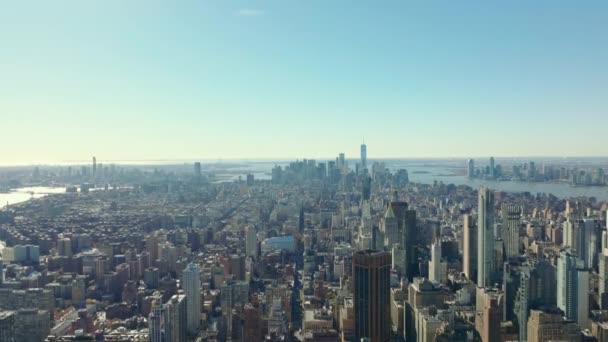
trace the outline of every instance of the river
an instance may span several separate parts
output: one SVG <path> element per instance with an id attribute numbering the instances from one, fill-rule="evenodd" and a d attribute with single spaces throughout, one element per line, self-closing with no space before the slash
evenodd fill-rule
<path id="1" fill-rule="evenodd" d="M 557 197 L 564 199 L 574 197 L 594 197 L 601 201 L 608 201 L 608 187 L 594 186 L 585 186 L 573 187 L 567 183 L 531 182 L 509 181 L 501 181 L 473 179 L 464 176 L 464 167 L 460 166 L 461 162 L 438 160 L 423 161 L 419 160 L 382 160 L 392 173 L 399 169 L 404 169 L 408 171 L 410 181 L 415 183 L 432 184 L 436 181 L 447 184 L 466 185 L 475 188 L 485 185 L 494 190 L 509 192 L 529 192 L 533 194 L 540 193 L 552 194 Z M 235 180 L 240 176 L 244 181 L 247 173 L 253 173 L 256 179 L 271 179 L 270 172 L 275 163 L 259 163 L 253 162 L 241 167 L 230 169 L 233 173 L 224 176 L 224 181 Z M 282 162 L 276 163 L 284 167 L 288 163 Z M 355 160 L 349 160 L 351 167 L 355 164 Z"/>
<path id="2" fill-rule="evenodd" d="M 0 193 L 0 206 L 12 205 L 26 201 L 33 198 L 40 198 L 50 194 L 54 194 L 65 193 L 66 187 L 48 187 L 36 186 L 34 187 L 25 187 L 14 189 L 7 193 Z"/>

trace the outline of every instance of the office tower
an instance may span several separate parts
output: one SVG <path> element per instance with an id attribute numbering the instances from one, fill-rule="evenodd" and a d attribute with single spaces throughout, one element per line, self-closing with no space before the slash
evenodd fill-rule
<path id="1" fill-rule="evenodd" d="M 564 319 L 559 312 L 544 312 L 540 310 L 532 310 L 527 325 L 527 334 L 528 342 L 539 342 L 562 341 L 581 341 L 581 333 L 579 325 L 573 321 Z"/>
<path id="2" fill-rule="evenodd" d="M 520 340 L 526 341 L 528 316 L 530 310 L 543 306 L 555 305 L 555 292 L 554 290 L 556 282 L 555 267 L 548 261 L 544 259 L 538 260 L 532 262 L 528 261 L 526 257 L 512 257 L 504 264 L 503 289 L 504 296 L 503 315 L 503 320 L 512 322 L 514 326 L 519 332 Z"/>
<path id="3" fill-rule="evenodd" d="M 472 215 L 463 215 L 463 271 L 469 280 L 476 281 L 477 279 L 477 230 Z"/>
<path id="4" fill-rule="evenodd" d="M 345 154 L 340 152 L 338 162 L 338 167 L 341 173 L 343 173 L 346 171 L 346 167 Z"/>
<path id="5" fill-rule="evenodd" d="M 370 199 L 371 197 L 371 177 L 367 176 L 365 176 L 365 177 L 362 181 L 362 200 L 364 200 L 365 201 Z"/>
<path id="6" fill-rule="evenodd" d="M 595 218 L 583 218 L 580 227 L 583 229 L 580 232 L 578 241 L 579 245 L 580 253 L 578 253 L 578 257 L 583 260 L 585 268 L 592 269 L 597 269 L 598 263 L 598 258 L 600 251 L 601 245 L 600 222 Z"/>
<path id="7" fill-rule="evenodd" d="M 164 342 L 163 335 L 163 307 L 161 303 L 160 299 L 155 299 L 152 303 L 151 311 L 148 317 L 149 341 L 152 342 Z"/>
<path id="8" fill-rule="evenodd" d="M 402 237 L 405 221 L 405 214 L 408 206 L 406 202 L 391 201 L 388 204 L 385 211 L 384 216 L 381 220 L 380 225 L 380 230 L 384 236 L 383 245 L 392 248 L 393 245 L 402 243 Z"/>
<path id="9" fill-rule="evenodd" d="M 198 333 L 200 325 L 201 300 L 200 273 L 198 265 L 192 262 L 187 265 L 183 272 L 183 288 L 186 296 L 187 316 L 187 329 L 189 334 L 194 335 Z"/>
<path id="10" fill-rule="evenodd" d="M 420 276 L 420 274 L 416 250 L 418 243 L 418 235 L 416 215 L 416 210 L 405 210 L 405 215 L 403 229 L 402 245 L 406 252 L 406 274 L 408 281 L 412 281 L 414 277 Z"/>
<path id="11" fill-rule="evenodd" d="M 255 226 L 250 225 L 246 227 L 246 255 L 253 258 L 257 260 L 258 256 L 258 251 L 257 232 Z"/>
<path id="12" fill-rule="evenodd" d="M 14 338 L 15 336 L 15 311 L 0 311 L 0 341 L 11 342 L 16 342 Z"/>
<path id="13" fill-rule="evenodd" d="M 603 249 L 601 253 L 599 253 L 599 266 L 598 289 L 600 300 L 600 306 L 602 310 L 608 309 L 608 249 Z"/>
<path id="14" fill-rule="evenodd" d="M 97 168 L 96 158 L 97 157 L 93 156 L 92 161 L 92 169 L 93 177 L 95 177 L 96 176 Z"/>
<path id="15" fill-rule="evenodd" d="M 368 338 L 372 341 L 389 341 L 391 336 L 390 313 L 390 277 L 391 257 L 390 253 L 370 250 L 356 252 L 353 256 L 354 298 L 355 322 L 356 336 L 357 340 L 364 338 Z"/>
<path id="16" fill-rule="evenodd" d="M 475 170 L 474 161 L 473 159 L 469 159 L 468 162 L 467 175 L 469 178 L 473 178 L 475 175 Z"/>
<path id="17" fill-rule="evenodd" d="M 521 279 L 521 275 L 529 269 L 530 265 L 524 257 L 520 258 L 514 257 L 509 259 L 504 263 L 503 272 L 504 272 L 503 279 L 502 290 L 504 294 L 503 319 L 505 321 L 515 321 L 515 316 L 514 305 L 517 294 L 520 288 Z"/>
<path id="18" fill-rule="evenodd" d="M 575 249 L 576 248 L 575 244 L 574 225 L 572 220 L 570 216 L 568 215 L 567 220 L 562 223 L 563 239 L 562 244 L 563 246 L 571 249 Z"/>
<path id="19" fill-rule="evenodd" d="M 594 218 L 580 218 L 580 211 L 576 210 L 566 218 L 568 219 L 563 223 L 563 246 L 569 248 L 572 254 L 574 254 L 584 263 L 584 267 L 589 268 L 595 268 L 598 264 L 598 250 L 601 244 L 599 236 L 599 222 Z"/>
<path id="20" fill-rule="evenodd" d="M 241 255 L 233 254 L 232 256 L 231 254 L 229 261 L 231 274 L 235 277 L 236 280 L 244 280 L 245 278 L 245 257 Z"/>
<path id="21" fill-rule="evenodd" d="M 303 233 L 305 228 L 305 215 L 303 205 L 300 208 L 300 210 L 298 220 L 298 231 L 301 233 Z"/>
<path id="22" fill-rule="evenodd" d="M 502 204 L 501 208 L 503 225 L 502 223 L 502 237 L 504 245 L 505 256 L 506 258 L 513 257 L 520 255 L 519 246 L 519 232 L 521 213 L 521 207 L 513 205 Z"/>
<path id="23" fill-rule="evenodd" d="M 362 144 L 361 147 L 361 163 L 363 168 L 367 168 L 367 148 L 366 144 Z"/>
<path id="24" fill-rule="evenodd" d="M 227 280 L 220 288 L 220 298 L 222 313 L 226 318 L 227 328 L 227 335 L 231 337 L 235 328 L 233 326 L 233 309 L 236 307 L 241 307 L 248 302 L 249 286 L 248 282 L 242 281 Z"/>
<path id="25" fill-rule="evenodd" d="M 164 342 L 177 342 L 186 341 L 187 325 L 187 304 L 186 296 L 181 294 L 177 294 L 172 296 L 164 306 L 163 313 L 164 337 Z"/>
<path id="26" fill-rule="evenodd" d="M 491 177 L 495 177 L 496 176 L 495 169 L 496 169 L 495 165 L 495 161 L 494 157 L 490 157 L 490 175 Z"/>
<path id="27" fill-rule="evenodd" d="M 447 277 L 447 263 L 442 261 L 442 249 L 440 240 L 436 240 L 431 246 L 431 259 L 429 262 L 429 280 L 434 281 L 441 283 L 445 281 Z"/>
<path id="28" fill-rule="evenodd" d="M 557 265 L 557 306 L 565 313 L 565 317 L 569 319 L 574 320 L 584 329 L 588 327 L 588 313 L 589 305 L 588 301 L 589 283 L 589 272 L 583 266 L 583 262 L 568 250 L 560 252 Z"/>
<path id="29" fill-rule="evenodd" d="M 200 178 L 202 175 L 201 167 L 201 163 L 199 162 L 195 162 L 194 165 L 194 173 L 195 177 Z"/>
<path id="30" fill-rule="evenodd" d="M 491 280 L 494 249 L 494 235 L 493 231 L 494 227 L 494 195 L 489 189 L 484 186 L 482 186 L 479 191 L 478 198 L 478 231 L 478 254 L 477 258 L 478 262 L 478 279 L 477 284 L 480 288 L 493 286 Z"/>

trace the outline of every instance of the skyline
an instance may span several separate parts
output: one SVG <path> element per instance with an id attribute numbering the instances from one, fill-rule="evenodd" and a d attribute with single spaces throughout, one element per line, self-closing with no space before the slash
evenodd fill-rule
<path id="1" fill-rule="evenodd" d="M 608 4 L 593 1 L 575 5 L 564 1 L 515 2 L 504 4 L 442 2 L 439 6 L 388 1 L 381 7 L 365 3 L 309 1 L 211 2 L 150 3 L 145 1 L 84 3 L 75 0 L 44 3 L 26 1 L 0 5 L 0 34 L 5 48 L 0 57 L 0 114 L 2 121 L 0 144 L 9 150 L 0 155 L 0 165 L 60 163 L 98 156 L 102 160 L 231 160 L 312 158 L 323 159 L 344 151 L 347 157 L 358 157 L 363 135 L 370 149 L 368 159 L 409 158 L 557 157 L 606 157 L 603 139 L 608 124 L 605 97 L 608 72 Z"/>

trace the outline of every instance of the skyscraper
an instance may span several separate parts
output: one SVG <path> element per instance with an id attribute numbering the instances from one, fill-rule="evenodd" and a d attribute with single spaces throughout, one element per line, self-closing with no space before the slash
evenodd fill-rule
<path id="1" fill-rule="evenodd" d="M 367 168 L 367 148 L 366 144 L 363 143 L 361 146 L 361 163 L 363 168 Z"/>
<path id="2" fill-rule="evenodd" d="M 441 259 L 442 257 L 441 244 L 441 240 L 436 240 L 431 246 L 431 260 L 429 263 L 429 280 L 439 282 L 441 282 L 443 276 Z"/>
<path id="3" fill-rule="evenodd" d="M 149 342 L 163 342 L 163 331 L 162 327 L 163 323 L 163 308 L 159 298 L 154 300 L 153 299 L 151 311 L 148 318 L 149 336 Z"/>
<path id="4" fill-rule="evenodd" d="M 608 250 L 602 248 L 602 252 L 599 255 L 599 268 L 598 289 L 600 300 L 600 307 L 604 310 L 608 309 Z"/>
<path id="5" fill-rule="evenodd" d="M 367 176 L 363 179 L 362 184 L 362 200 L 369 200 L 371 197 L 371 177 Z"/>
<path id="6" fill-rule="evenodd" d="M 472 215 L 466 214 L 463 218 L 463 271 L 469 280 L 473 281 L 477 281 L 477 235 L 477 231 Z"/>
<path id="7" fill-rule="evenodd" d="M 403 240 L 402 245 L 406 252 L 406 273 L 407 279 L 411 282 L 413 278 L 419 276 L 418 255 L 417 257 L 416 247 L 418 243 L 418 237 L 416 211 L 408 208 L 405 213 L 403 228 Z"/>
<path id="8" fill-rule="evenodd" d="M 589 280 L 589 272 L 583 266 L 583 262 L 568 250 L 561 252 L 558 259 L 557 270 L 557 305 L 565 314 L 566 318 L 577 321 L 583 330 L 587 328 L 589 303 L 588 302 Z"/>
<path id="9" fill-rule="evenodd" d="M 187 325 L 187 310 L 186 305 L 187 301 L 185 296 L 180 294 L 172 296 L 170 300 L 164 305 L 163 312 L 164 338 L 164 342 L 180 342 L 186 340 Z"/>
<path id="10" fill-rule="evenodd" d="M 97 167 L 96 158 L 97 157 L 93 156 L 92 161 L 93 165 L 92 163 L 92 169 L 93 177 L 97 176 L 96 175 Z"/>
<path id="11" fill-rule="evenodd" d="M 391 201 L 388 204 L 385 211 L 384 216 L 381 220 L 380 225 L 380 229 L 384 236 L 383 244 L 391 249 L 394 244 L 403 243 L 402 237 L 405 221 L 405 214 L 408 206 L 406 202 Z"/>
<path id="12" fill-rule="evenodd" d="M 258 257 L 258 252 L 257 233 L 255 227 L 255 226 L 250 225 L 246 227 L 246 255 L 254 258 L 255 259 L 259 258 Z"/>
<path id="13" fill-rule="evenodd" d="M 479 191 L 478 198 L 478 231 L 478 250 L 477 248 L 478 256 L 478 278 L 477 285 L 481 288 L 491 286 L 491 278 L 493 261 L 494 247 L 494 236 L 493 232 L 494 226 L 494 195 L 489 189 L 484 186 L 482 186 Z"/>
<path id="14" fill-rule="evenodd" d="M 183 271 L 183 288 L 186 296 L 187 318 L 187 329 L 189 334 L 194 335 L 198 333 L 200 325 L 201 300 L 200 287 L 200 271 L 198 265 L 195 263 L 189 263 Z"/>
<path id="15" fill-rule="evenodd" d="M 244 336 L 248 338 L 251 341 L 262 341 L 262 321 L 261 312 L 260 308 L 255 306 L 248 302 L 243 308 L 244 312 L 243 328 L 244 332 Z"/>
<path id="16" fill-rule="evenodd" d="M 469 159 L 468 162 L 467 175 L 469 178 L 473 178 L 475 175 L 475 170 L 474 161 L 473 159 Z"/>
<path id="17" fill-rule="evenodd" d="M 503 204 L 501 207 L 503 224 L 502 225 L 502 237 L 504 245 L 505 257 L 507 258 L 517 256 L 519 255 L 519 231 L 521 212 L 521 207 L 514 205 Z"/>
<path id="18" fill-rule="evenodd" d="M 195 177 L 200 178 L 202 174 L 201 167 L 201 163 L 199 162 L 195 162 L 194 165 L 194 173 Z"/>
<path id="19" fill-rule="evenodd" d="M 496 167 L 495 166 L 495 161 L 494 157 L 490 157 L 490 175 L 491 177 L 495 177 L 496 173 L 495 172 Z"/>
<path id="20" fill-rule="evenodd" d="M 390 309 L 390 279 L 391 257 L 390 253 L 371 250 L 357 251 L 353 256 L 354 296 L 355 324 L 356 334 L 357 341 L 363 338 L 368 338 L 374 342 L 378 342 L 389 341 L 391 336 Z"/>

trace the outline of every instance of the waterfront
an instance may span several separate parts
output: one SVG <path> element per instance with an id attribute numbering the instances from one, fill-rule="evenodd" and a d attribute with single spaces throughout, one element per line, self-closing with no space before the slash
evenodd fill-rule
<path id="1" fill-rule="evenodd" d="M 40 198 L 50 194 L 54 194 L 65 193 L 65 187 L 50 187 L 36 186 L 34 187 L 24 187 L 10 190 L 10 192 L 6 193 L 0 193 L 0 205 L 2 206 L 11 205 L 23 202 L 29 200 L 33 198 Z"/>
<path id="2" fill-rule="evenodd" d="M 391 172 L 401 169 L 407 169 L 411 183 L 432 184 L 436 181 L 446 184 L 465 185 L 475 188 L 485 185 L 494 190 L 509 192 L 529 192 L 533 194 L 542 193 L 551 194 L 562 199 L 574 197 L 594 197 L 600 201 L 608 201 L 608 187 L 596 186 L 584 186 L 574 187 L 567 183 L 532 182 L 512 181 L 503 181 L 476 179 L 470 179 L 464 175 L 464 160 L 381 160 Z M 276 165 L 284 167 L 288 164 L 284 162 L 251 162 L 244 166 L 225 169 L 231 172 L 222 174 L 224 181 L 235 180 L 241 177 L 244 181 L 247 173 L 253 173 L 256 179 L 271 179 L 271 170 Z M 349 160 L 351 167 L 358 161 Z"/>
<path id="3" fill-rule="evenodd" d="M 511 192 L 529 192 L 533 194 L 541 193 L 552 194 L 559 198 L 582 197 L 594 197 L 600 201 L 608 201 L 608 187 L 594 186 L 586 186 L 574 187 L 566 183 L 507 181 L 501 181 L 477 179 L 471 179 L 465 176 L 464 159 L 451 160 L 447 159 L 417 159 L 389 159 L 377 161 L 385 163 L 386 168 L 393 172 L 399 169 L 407 169 L 411 183 L 433 184 L 436 180 L 445 184 L 466 185 L 476 189 L 485 184 L 493 190 Z M 272 168 L 278 165 L 284 168 L 289 164 L 285 161 L 241 161 L 237 163 L 222 163 L 202 164 L 205 170 L 214 174 L 213 183 L 228 182 L 240 179 L 245 180 L 247 174 L 252 173 L 257 180 L 270 180 Z M 40 198 L 50 194 L 65 193 L 65 187 L 44 187 L 39 186 L 14 189 L 7 193 L 0 193 L 0 206 L 10 205 L 20 203 L 33 198 Z M 171 167 L 191 168 L 190 164 L 161 164 L 158 166 Z M 352 169 L 358 160 L 348 160 Z M 318 162 L 326 162 L 324 159 Z"/>

